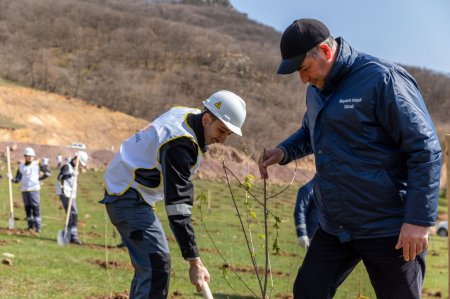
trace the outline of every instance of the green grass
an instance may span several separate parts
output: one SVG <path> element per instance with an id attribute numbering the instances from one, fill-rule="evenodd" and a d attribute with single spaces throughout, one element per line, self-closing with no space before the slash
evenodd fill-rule
<path id="1" fill-rule="evenodd" d="M 442 193 L 440 198 L 439 197 L 438 208 L 438 213 L 441 214 L 447 214 L 448 210 L 446 197 L 442 196 L 443 195 Z M 443 193 L 445 192 L 441 192 Z"/>
<path id="2" fill-rule="evenodd" d="M 9 129 L 13 130 L 21 128 L 25 127 L 24 126 L 16 123 L 9 117 L 2 115 L 0 115 L 0 128 L 3 129 Z"/>
<path id="3" fill-rule="evenodd" d="M 78 203 L 80 224 L 80 239 L 86 244 L 82 246 L 69 245 L 65 247 L 57 246 L 56 234 L 64 225 L 64 212 L 55 193 L 55 175 L 45 181 L 41 193 L 43 230 L 38 237 L 18 230 L 26 227 L 25 215 L 18 185 L 14 185 L 16 228 L 11 234 L 6 230 L 9 215 L 8 190 L 6 179 L 0 180 L 0 257 L 6 258 L 3 253 L 15 254 L 12 266 L 0 264 L 0 298 L 106 298 L 110 295 L 127 291 L 134 272 L 126 250 L 104 246 L 118 244 L 120 239 L 113 229 L 102 205 L 97 203 L 103 195 L 102 172 L 87 171 L 80 176 Z M 205 224 L 214 241 L 229 264 L 235 267 L 242 278 L 256 294 L 260 295 L 258 283 L 253 272 L 247 248 L 226 182 L 200 181 L 195 181 L 197 195 L 201 193 L 210 194 L 212 208 L 209 212 L 205 201 L 201 206 Z M 281 218 L 279 237 L 280 255 L 271 255 L 274 288 L 271 292 L 271 298 L 286 298 L 291 294 L 292 284 L 305 253 L 297 244 L 292 214 L 297 186 L 292 186 L 280 195 L 270 200 L 268 206 L 271 212 Z M 215 298 L 255 298 L 249 290 L 229 271 L 223 272 L 223 261 L 217 253 L 202 224 L 197 200 L 193 213 L 195 228 L 203 262 L 211 274 L 212 280 L 210 286 Z M 188 277 L 188 264 L 181 258 L 179 250 L 168 226 L 163 204 L 158 203 L 157 213 L 165 228 L 172 255 L 172 272 L 169 298 L 202 298 L 190 283 Z M 424 287 L 430 294 L 438 291 L 447 296 L 447 239 L 431 236 L 430 253 L 427 258 L 427 275 Z M 376 298 L 365 271 L 360 264 L 339 289 L 335 298 L 357 298 L 362 283 L 364 297 Z M 263 242 L 258 237 L 258 223 L 252 222 L 253 235 L 258 266 L 263 266 Z M 233 181 L 233 192 L 243 212 L 245 194 Z M 269 242 L 270 249 L 275 235 L 273 217 L 269 217 Z M 269 185 L 269 195 L 278 192 L 283 186 Z M 262 194 L 262 186 L 253 186 L 252 190 L 259 198 Z M 259 219 L 262 215 L 262 211 L 254 201 L 252 205 Z M 107 269 L 101 266 L 107 259 L 111 266 Z M 425 294 L 423 298 L 433 298 Z"/>

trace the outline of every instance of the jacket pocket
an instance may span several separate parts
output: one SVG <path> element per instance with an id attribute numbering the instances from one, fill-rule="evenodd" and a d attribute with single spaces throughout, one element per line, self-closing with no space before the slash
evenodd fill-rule
<path id="1" fill-rule="evenodd" d="M 382 170 L 383 176 L 383 180 L 387 190 L 388 190 L 388 194 L 397 195 L 399 195 L 399 191 L 389 175 L 385 169 Z"/>

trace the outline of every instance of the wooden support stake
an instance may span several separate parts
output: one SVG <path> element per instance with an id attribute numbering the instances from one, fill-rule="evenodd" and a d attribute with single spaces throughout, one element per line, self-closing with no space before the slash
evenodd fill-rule
<path id="1" fill-rule="evenodd" d="M 8 223 L 8 229 L 11 230 L 14 228 L 14 220 L 15 222 L 14 215 L 14 205 L 13 198 L 12 181 L 11 181 L 8 176 L 9 195 L 10 203 L 10 215 Z M 7 147 L 7 161 L 8 175 L 12 176 L 11 165 L 10 151 L 10 147 L 8 145 Z"/>
<path id="2" fill-rule="evenodd" d="M 447 210 L 447 215 L 449 215 L 450 211 L 450 134 L 446 134 L 445 140 L 446 142 L 446 162 L 447 182 L 447 192 L 446 190 L 447 198 L 447 206 L 448 212 Z M 447 237 L 448 243 L 448 298 L 450 298 L 450 236 Z"/>
<path id="3" fill-rule="evenodd" d="M 208 189 L 207 202 L 208 209 L 208 213 L 212 212 L 211 211 L 211 194 L 210 189 Z"/>

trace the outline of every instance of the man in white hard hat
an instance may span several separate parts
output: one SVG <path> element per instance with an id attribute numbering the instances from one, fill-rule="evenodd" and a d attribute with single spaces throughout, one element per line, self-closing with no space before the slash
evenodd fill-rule
<path id="1" fill-rule="evenodd" d="M 110 164 L 105 174 L 106 191 L 105 196 L 101 203 L 105 204 L 109 216 L 114 226 L 118 229 L 129 252 L 132 263 L 135 269 L 135 274 L 131 284 L 130 299 L 145 298 L 167 298 L 171 265 L 169 250 L 165 234 L 153 208 L 156 202 L 164 199 L 169 222 L 184 258 L 190 265 L 189 274 L 191 282 L 199 291 L 204 283 L 209 281 L 210 275 L 201 262 L 191 219 L 191 213 L 194 197 L 194 188 L 190 178 L 197 171 L 204 153 L 207 149 L 207 145 L 215 143 L 224 143 L 227 137 L 232 133 L 242 136 L 241 128 L 246 118 L 246 106 L 244 101 L 234 93 L 222 90 L 215 93 L 203 102 L 205 108 L 203 112 L 198 109 L 176 107 L 161 115 L 148 126 L 131 137 L 122 144 L 118 153 Z"/>
<path id="2" fill-rule="evenodd" d="M 34 230 L 39 233 L 41 229 L 40 193 L 41 186 L 40 181 L 50 176 L 51 172 L 47 165 L 39 163 L 39 160 L 33 160 L 36 155 L 34 149 L 28 146 L 24 151 L 25 162 L 21 163 L 14 178 L 9 173 L 8 176 L 12 182 L 17 183 L 21 182 L 21 190 L 27 218 L 28 230 Z"/>
<path id="3" fill-rule="evenodd" d="M 68 204 L 71 196 L 73 198 L 71 206 L 68 226 L 68 230 L 70 234 L 70 243 L 78 245 L 82 244 L 78 237 L 78 231 L 77 227 L 78 213 L 76 201 L 77 187 L 76 183 L 77 181 L 78 171 L 76 168 L 78 158 L 79 167 L 86 167 L 89 158 L 87 153 L 83 151 L 78 151 L 72 159 L 64 165 L 61 168 L 57 178 L 58 182 L 57 181 L 56 192 L 59 196 L 64 208 L 64 209 L 67 214 Z"/>

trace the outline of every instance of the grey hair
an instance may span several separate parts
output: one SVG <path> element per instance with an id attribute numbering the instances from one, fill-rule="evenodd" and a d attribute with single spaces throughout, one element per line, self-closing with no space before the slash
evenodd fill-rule
<path id="1" fill-rule="evenodd" d="M 312 49 L 308 51 L 306 57 L 317 57 L 319 54 L 319 48 L 321 44 L 325 44 L 329 46 L 330 48 L 334 50 L 337 46 L 337 43 L 335 39 L 331 36 L 330 36 L 318 45 Z"/>

